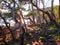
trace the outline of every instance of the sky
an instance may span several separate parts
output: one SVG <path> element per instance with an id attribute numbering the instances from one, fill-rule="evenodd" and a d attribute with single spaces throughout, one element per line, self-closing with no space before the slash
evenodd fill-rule
<path id="1" fill-rule="evenodd" d="M 59 0 L 54 0 L 54 5 L 58 5 L 59 4 Z M 45 0 L 44 2 L 49 4 L 50 6 L 49 2 L 52 0 Z M 17 2 L 18 2 L 18 0 L 14 0 Z"/>
<path id="2" fill-rule="evenodd" d="M 59 0 L 55 0 L 54 3 L 54 5 L 59 5 Z"/>
<path id="3" fill-rule="evenodd" d="M 52 6 L 51 5 L 51 0 L 44 0 L 45 5 L 44 3 L 46 9 L 47 6 L 48 7 Z M 54 6 L 59 4 L 59 0 L 54 0 Z M 27 11 L 29 9 L 29 5 L 27 4 L 23 6 Z M 43 7 L 42 3 L 39 4 L 38 2 L 38 5 L 41 9 Z M 14 0 L 17 2 L 18 2 L 18 0 Z M 38 0 L 38 1 L 42 2 L 39 0 Z M 31 7 L 30 6 L 30 8 L 31 8 Z"/>
<path id="4" fill-rule="evenodd" d="M 45 7 L 50 7 L 51 5 L 51 0 L 45 0 L 45 3 L 48 5 Z M 59 5 L 59 0 L 54 0 L 54 6 L 57 5 Z"/>
<path id="5" fill-rule="evenodd" d="M 48 7 L 52 6 L 51 5 L 51 0 L 44 0 L 45 6 L 45 8 Z M 57 5 L 59 5 L 59 0 L 54 0 L 54 6 Z M 22 7 L 26 8 L 27 11 L 29 9 L 29 5 L 27 4 Z M 38 2 L 39 7 L 42 8 L 43 6 L 41 2 L 40 4 L 40 6 Z M 39 1 L 40 0 L 38 0 L 38 1 Z"/>

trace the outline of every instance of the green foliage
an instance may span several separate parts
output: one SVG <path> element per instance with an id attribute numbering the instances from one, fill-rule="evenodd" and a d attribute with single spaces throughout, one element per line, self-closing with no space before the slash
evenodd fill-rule
<path id="1" fill-rule="evenodd" d="M 17 10 L 22 9 L 20 10 L 25 10 L 25 8 L 19 6 L 18 5 Z"/>
<path id="2" fill-rule="evenodd" d="M 8 0 L 12 3 L 14 1 L 12 0 Z"/>
<path id="3" fill-rule="evenodd" d="M 40 16 L 43 15 L 43 12 L 40 12 Z"/>
<path id="4" fill-rule="evenodd" d="M 37 26 L 32 27 L 33 30 L 37 30 L 41 29 Z"/>
<path id="5" fill-rule="evenodd" d="M 59 29 L 53 32 L 56 32 L 54 34 L 55 36 L 54 37 L 56 41 L 60 41 L 60 30 Z"/>
<path id="6" fill-rule="evenodd" d="M 60 19 L 56 21 L 58 22 L 59 26 L 60 24 Z"/>
<path id="7" fill-rule="evenodd" d="M 7 19 L 8 18 L 12 17 L 12 13 L 4 13 L 4 15 Z"/>
<path id="8" fill-rule="evenodd" d="M 45 42 L 46 39 L 45 38 L 41 38 L 39 39 L 43 42 Z"/>
<path id="9" fill-rule="evenodd" d="M 55 36 L 53 37 L 57 40 L 55 41 L 60 41 L 60 29 L 57 29 L 55 25 L 51 22 L 49 23 L 50 29 L 49 27 L 50 33 L 51 34 Z M 59 19 L 58 24 L 60 27 L 60 22 L 59 24 L 60 20 Z"/>
<path id="10" fill-rule="evenodd" d="M 56 15 L 60 14 L 59 13 L 59 7 L 57 5 L 53 7 L 54 13 Z M 51 7 L 47 7 L 46 10 L 51 10 Z"/>
<path id="11" fill-rule="evenodd" d="M 55 25 L 51 22 L 49 24 L 50 27 L 49 30 L 56 30 L 57 29 Z"/>
<path id="12" fill-rule="evenodd" d="M 56 30 L 58 28 L 51 26 L 49 30 Z"/>
<path id="13" fill-rule="evenodd" d="M 29 15 L 27 16 L 36 15 L 36 13 L 32 11 L 31 11 L 26 15 Z"/>
<path id="14" fill-rule="evenodd" d="M 28 38 L 32 36 L 27 32 L 25 32 L 25 37 Z"/>
<path id="15" fill-rule="evenodd" d="M 58 6 L 54 6 L 54 13 L 55 15 L 59 15 L 59 10 Z"/>
<path id="16" fill-rule="evenodd" d="M 7 44 L 10 45 L 14 43 L 12 41 L 8 41 Z"/>

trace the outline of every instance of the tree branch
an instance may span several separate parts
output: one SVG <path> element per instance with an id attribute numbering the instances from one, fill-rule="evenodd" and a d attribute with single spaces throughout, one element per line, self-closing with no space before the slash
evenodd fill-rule
<path id="1" fill-rule="evenodd" d="M 37 9 L 38 10 L 46 14 L 47 14 L 48 18 L 49 16 L 50 21 L 54 23 L 58 29 L 59 27 L 56 21 L 55 22 L 55 18 L 54 20 L 53 18 L 49 12 L 41 9 L 36 5 L 32 2 L 32 0 L 29 1 L 33 4 L 32 5 L 36 7 Z"/>

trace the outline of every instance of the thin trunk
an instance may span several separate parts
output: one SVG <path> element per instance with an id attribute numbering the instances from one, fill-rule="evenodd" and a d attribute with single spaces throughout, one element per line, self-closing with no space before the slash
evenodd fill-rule
<path id="1" fill-rule="evenodd" d="M 19 10 L 19 11 L 21 15 L 21 17 L 24 23 L 25 30 L 27 30 L 24 18 L 22 13 L 23 12 Z"/>
<path id="2" fill-rule="evenodd" d="M 42 0 L 43 8 L 43 10 L 45 10 L 44 7 L 45 7 L 44 4 L 44 0 Z M 44 23 L 45 17 L 44 15 L 45 15 L 43 11 L 43 21 Z"/>
<path id="3" fill-rule="evenodd" d="M 15 39 L 14 35 L 12 31 L 12 29 L 10 29 L 10 27 L 6 24 L 8 24 L 5 19 L 6 18 L 2 17 L 2 14 L 0 14 L 1 16 L 0 17 L 3 19 L 6 26 L 9 30 L 12 36 L 13 40 L 11 41 L 15 41 Z M 7 3 L 6 0 L 5 2 Z"/>
<path id="4" fill-rule="evenodd" d="M 22 19 L 21 15 L 17 13 L 17 17 L 19 18 L 20 28 L 19 28 L 21 32 L 20 31 L 21 34 L 21 38 L 20 36 L 21 42 L 20 40 L 20 45 L 24 45 L 24 36 L 25 30 L 22 26 Z M 20 11 L 20 13 L 21 13 L 21 12 Z"/>
<path id="5" fill-rule="evenodd" d="M 53 4 L 54 0 L 52 0 L 51 7 L 51 13 L 53 13 Z"/>
<path id="6" fill-rule="evenodd" d="M 24 19 L 24 18 L 21 11 L 19 10 L 21 17 L 22 21 L 23 19 L 24 25 L 25 28 L 22 27 L 22 33 L 23 31 L 22 35 L 21 40 L 21 45 L 24 45 L 24 38 L 25 30 L 27 30 L 26 25 Z"/>
<path id="7" fill-rule="evenodd" d="M 14 21 L 17 22 L 16 18 L 15 9 L 16 4 L 15 0 L 13 0 L 14 5 L 12 9 L 13 17 Z"/>
<path id="8" fill-rule="evenodd" d="M 34 25 L 35 23 L 35 16 L 33 15 L 32 16 Z M 34 11 L 33 6 L 31 2 L 31 7 L 33 13 Z"/>
<path id="9" fill-rule="evenodd" d="M 45 23 L 46 22 L 47 25 L 48 23 L 45 17 L 45 13 L 43 11 L 43 22 Z M 43 0 L 42 4 L 43 2 L 43 10 L 45 10 L 44 0 Z M 44 21 L 45 19 L 45 22 Z"/>
<path id="10" fill-rule="evenodd" d="M 24 23 L 24 27 L 22 25 L 21 26 L 20 28 L 22 32 L 22 35 L 21 35 L 21 44 L 20 45 L 24 45 L 24 34 L 25 34 L 25 30 L 27 30 L 27 28 L 26 28 L 26 24 L 25 24 L 24 18 L 21 9 L 19 10 L 19 14 L 17 15 L 19 18 L 20 21 L 19 23 L 22 24 L 22 19 Z M 20 6 L 21 6 L 21 2 L 20 2 Z M 25 28 L 24 28 L 25 27 Z"/>
<path id="11" fill-rule="evenodd" d="M 13 19 L 15 20 L 15 0 L 13 0 L 13 4 L 14 4 L 12 11 L 13 15 Z"/>
<path id="12" fill-rule="evenodd" d="M 32 1 L 32 0 L 31 1 L 32 5 L 36 7 L 39 11 L 44 12 L 46 15 L 47 13 L 48 18 L 49 16 L 50 21 L 51 21 L 55 24 L 58 29 L 59 27 L 56 21 L 55 22 L 55 18 L 54 20 L 50 15 L 49 12 L 45 11 L 41 9 L 35 5 L 34 4 Z"/>
<path id="13" fill-rule="evenodd" d="M 37 19 L 37 23 L 41 23 L 40 16 L 40 11 L 38 9 L 37 14 L 38 15 L 37 17 L 38 21 Z M 39 8 L 40 4 L 40 1 L 36 0 L 35 2 L 35 6 L 36 4 Z M 39 2 L 39 6 L 38 4 Z"/>
<path id="14" fill-rule="evenodd" d="M 35 16 L 34 15 L 32 16 L 33 20 L 33 24 L 35 25 Z"/>
<path id="15" fill-rule="evenodd" d="M 40 15 L 40 11 L 38 10 L 39 16 L 39 20 L 41 26 L 41 20 Z M 40 0 L 39 2 L 39 8 L 40 6 Z"/>
<path id="16" fill-rule="evenodd" d="M 13 40 L 12 39 L 13 43 L 15 40 L 15 38 L 11 28 L 9 27 L 11 26 L 8 26 L 6 21 L 4 17 L 0 17 L 3 19 L 6 26 L 9 30 L 12 36 Z"/>
<path id="17" fill-rule="evenodd" d="M 54 10 L 54 6 L 53 8 L 54 2 L 54 0 L 51 0 L 51 15 L 55 20 Z"/>
<path id="18" fill-rule="evenodd" d="M 59 20 L 60 18 L 60 0 L 59 1 Z"/>
<path id="19" fill-rule="evenodd" d="M 35 17 L 36 16 L 32 15 L 33 23 L 34 26 L 35 24 Z M 34 12 L 33 6 L 30 0 L 31 7 L 31 11 Z"/>
<path id="20" fill-rule="evenodd" d="M 23 32 L 21 36 L 21 45 L 24 45 L 24 38 L 25 30 L 22 26 L 21 29 L 22 27 L 22 32 Z"/>
<path id="21" fill-rule="evenodd" d="M 29 10 L 30 10 L 30 3 L 29 3 Z M 30 1 L 29 1 L 30 2 Z"/>

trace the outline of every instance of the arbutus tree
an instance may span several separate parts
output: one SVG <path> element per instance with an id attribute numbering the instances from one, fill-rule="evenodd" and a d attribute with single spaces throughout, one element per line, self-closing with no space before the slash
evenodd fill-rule
<path id="1" fill-rule="evenodd" d="M 48 24 L 48 22 L 45 16 L 45 13 L 43 11 L 43 24 L 45 19 L 46 24 Z M 41 1 L 43 5 L 43 10 L 45 10 L 45 5 L 43 4 L 45 4 L 44 1 L 45 0 L 41 0 Z"/>
<path id="2" fill-rule="evenodd" d="M 54 18 L 56 18 L 54 14 L 54 8 L 53 10 L 54 0 L 51 0 L 51 14 L 52 18 L 56 19 Z"/>
<path id="3" fill-rule="evenodd" d="M 21 39 L 21 45 L 23 45 L 24 41 L 23 42 L 24 38 L 24 32 L 25 30 L 23 26 L 21 26 L 21 22 L 19 22 L 20 24 L 19 23 L 20 27 L 19 25 L 16 29 L 16 27 L 13 29 L 10 28 L 10 25 L 9 27 L 4 17 L 3 18 L 1 13 L 0 12 L 0 17 L 3 19 L 6 26 L 9 30 L 12 36 L 13 40 L 11 41 L 15 42 L 15 37 L 13 31 L 17 29 L 17 28 L 21 28 L 19 29 L 22 30 L 23 34 L 22 32 Z M 15 0 L 12 2 L 14 2 L 13 11 L 13 18 L 15 21 L 16 23 L 16 19 L 15 10 L 15 2 L 16 4 Z M 3 0 L 4 2 L 9 4 L 9 5 L 5 5 L 8 7 L 11 9 L 12 9 L 10 6 L 10 4 L 9 3 L 4 0 Z M 21 10 L 20 13 L 22 15 Z M 22 16 L 22 17 L 23 17 L 24 16 Z M 21 20 L 21 19 L 20 18 L 20 20 Z"/>
<path id="4" fill-rule="evenodd" d="M 59 19 L 60 17 L 60 0 L 59 1 Z"/>
<path id="5" fill-rule="evenodd" d="M 27 30 L 22 12 L 20 8 L 18 10 L 19 11 L 19 14 L 17 13 L 17 15 L 15 14 L 16 12 L 15 11 L 17 11 L 15 10 L 15 4 L 16 4 L 15 0 L 13 0 L 14 6 L 13 6 L 13 11 L 12 8 L 9 6 L 10 4 L 8 2 L 4 1 L 9 4 L 9 5 L 5 5 L 8 7 L 12 10 L 12 13 L 13 13 L 13 18 L 15 20 L 16 23 L 16 25 L 17 23 L 20 23 L 18 24 L 18 27 L 15 27 L 14 29 L 11 29 L 10 26 L 9 27 L 4 17 L 0 16 L 4 21 L 6 26 L 9 29 L 10 33 L 11 33 L 13 40 L 12 41 L 15 42 L 15 37 L 14 37 L 14 33 L 12 32 L 15 31 L 17 28 L 19 28 L 22 32 L 21 32 L 22 34 L 21 34 L 21 38 L 20 39 L 21 39 L 21 44 L 20 45 L 24 45 L 24 34 L 25 34 L 25 30 Z M 51 14 L 48 11 L 44 10 L 44 8 L 42 9 L 39 8 L 37 5 L 37 0 L 36 0 L 36 5 L 34 4 L 32 0 L 28 0 L 28 1 L 30 1 L 31 4 L 32 4 L 32 8 L 34 5 L 37 8 L 37 11 L 40 11 L 43 12 L 43 16 L 44 16 L 44 13 L 47 14 L 47 15 L 52 23 L 53 22 L 56 25 L 57 28 L 59 28 L 59 26 L 58 25 L 54 18 L 53 18 L 53 16 L 51 16 Z M 22 26 L 22 20 L 23 20 L 24 23 L 24 26 Z M 16 16 L 19 17 L 19 22 L 18 21 L 17 19 Z M 52 11 L 53 11 L 53 8 L 52 8 Z M 22 2 L 22 0 L 20 0 Z M 1 16 L 2 14 L 0 14 Z M 44 17 L 44 19 L 46 18 Z M 21 4 L 20 5 L 21 6 Z M 21 20 L 21 19 L 23 19 Z M 17 22 L 16 21 L 17 20 Z M 12 30 L 14 30 L 12 31 Z M 26 0 L 27 1 L 27 0 Z M 43 4 L 44 5 L 44 4 Z M 52 5 L 53 6 L 53 5 Z M 53 15 L 53 14 L 52 14 Z M 33 21 L 32 21 L 33 22 Z"/>
<path id="6" fill-rule="evenodd" d="M 39 10 L 44 13 L 47 14 L 48 18 L 49 16 L 50 21 L 54 23 L 58 29 L 59 27 L 56 21 L 54 21 L 56 20 L 52 18 L 50 13 L 47 11 L 43 10 L 38 7 L 37 8 L 37 4 L 36 6 L 32 1 L 33 0 L 30 0 L 33 6 L 34 6 Z"/>

